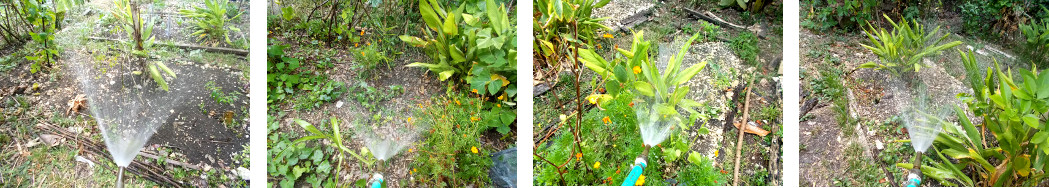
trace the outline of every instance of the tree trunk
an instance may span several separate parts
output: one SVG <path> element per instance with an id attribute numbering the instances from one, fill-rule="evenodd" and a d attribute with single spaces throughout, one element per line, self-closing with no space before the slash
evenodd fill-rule
<path id="1" fill-rule="evenodd" d="M 139 12 L 138 3 L 137 5 L 136 0 L 131 0 L 130 6 L 131 6 L 133 25 L 133 36 L 135 44 L 135 50 L 144 50 L 143 46 L 142 45 L 143 40 L 141 34 L 141 16 Z"/>

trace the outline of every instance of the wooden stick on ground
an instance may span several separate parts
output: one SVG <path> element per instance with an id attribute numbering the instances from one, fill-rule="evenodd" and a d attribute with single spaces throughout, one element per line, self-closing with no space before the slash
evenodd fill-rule
<path id="1" fill-rule="evenodd" d="M 753 86 L 747 88 L 744 92 L 745 97 L 743 109 L 743 118 L 740 126 L 737 127 L 739 131 L 736 145 L 735 158 L 734 177 L 733 186 L 739 186 L 739 178 L 741 155 L 741 149 L 743 144 L 743 140 L 745 125 L 747 123 L 749 108 L 750 90 Z"/>

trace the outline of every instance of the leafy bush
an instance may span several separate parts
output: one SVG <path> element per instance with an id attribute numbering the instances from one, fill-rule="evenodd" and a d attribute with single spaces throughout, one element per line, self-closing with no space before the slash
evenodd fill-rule
<path id="1" fill-rule="evenodd" d="M 707 63 L 701 62 L 682 70 L 681 64 L 693 41 L 701 35 L 696 33 L 681 47 L 680 51 L 667 62 L 667 67 L 661 76 L 659 69 L 649 56 L 650 41 L 644 41 L 643 32 L 638 32 L 635 36 L 630 51 L 616 49 L 629 59 L 625 64 L 618 61 L 608 62 L 591 50 L 581 49 L 580 55 L 585 66 L 589 68 L 605 79 L 605 86 L 610 95 L 600 94 L 587 97 L 592 103 L 609 100 L 619 93 L 624 92 L 636 92 L 637 96 L 645 96 L 641 102 L 645 104 L 639 107 L 644 110 L 657 110 L 661 116 L 671 116 L 676 117 L 680 116 L 676 108 L 682 109 L 693 115 L 697 114 L 693 108 L 702 106 L 697 102 L 683 97 L 691 90 L 688 86 L 682 85 L 691 79 L 703 69 Z M 680 128 L 687 129 L 693 121 L 691 121 Z M 690 120 L 695 120 L 696 116 L 692 116 Z M 629 66 L 632 71 L 627 71 Z M 646 109 L 652 107 L 656 109 Z"/>
<path id="2" fill-rule="evenodd" d="M 514 98 L 516 94 L 516 84 L 510 80 L 516 80 L 516 30 L 507 15 L 506 7 L 497 4 L 492 0 L 488 0 L 483 3 L 464 4 L 455 9 L 446 9 L 434 0 L 419 0 L 419 10 L 428 29 L 424 38 L 405 35 L 400 36 L 401 40 L 413 46 L 423 48 L 431 59 L 431 63 L 416 62 L 408 65 L 410 67 L 424 67 L 436 73 L 441 81 L 454 77 L 457 82 L 469 84 L 472 92 L 489 96 L 505 96 L 509 98 Z"/>
<path id="3" fill-rule="evenodd" d="M 860 44 L 870 50 L 879 57 L 880 62 L 870 62 L 862 64 L 859 68 L 875 68 L 879 70 L 885 69 L 896 75 L 913 75 L 913 73 L 918 72 L 922 66 L 926 66 L 922 61 L 924 57 L 938 55 L 940 51 L 962 44 L 960 40 L 941 45 L 939 44 L 950 35 L 950 33 L 937 37 L 939 26 L 927 34 L 925 28 L 918 21 L 913 21 L 913 27 L 905 18 L 898 24 L 887 16 L 883 15 L 893 26 L 893 32 L 888 32 L 884 29 L 875 28 L 873 25 L 868 24 L 869 28 L 866 33 L 872 45 Z M 911 80 L 908 76 L 905 80 Z"/>
<path id="4" fill-rule="evenodd" d="M 56 45 L 54 35 L 57 31 L 58 25 L 64 19 L 65 11 L 54 11 L 53 8 L 41 2 L 29 0 L 30 1 L 22 1 L 23 9 L 21 13 L 25 18 L 25 20 L 32 24 L 33 29 L 39 32 L 28 32 L 32 40 L 42 46 L 31 54 L 25 58 L 30 61 L 34 61 L 30 68 L 31 73 L 39 72 L 43 68 L 51 67 L 55 62 L 60 54 L 61 49 Z"/>
<path id="5" fill-rule="evenodd" d="M 1013 81 L 1012 71 L 1003 72 L 995 62 L 995 67 L 988 68 L 986 78 L 970 83 L 973 89 L 981 88 L 979 92 L 972 94 L 961 93 L 958 97 L 965 102 L 975 117 L 982 117 L 982 121 L 972 121 L 960 107 L 954 107 L 955 114 L 959 121 L 960 126 L 951 125 L 937 117 L 930 117 L 933 123 L 944 123 L 943 130 L 934 141 L 935 150 L 932 165 L 922 165 L 921 172 L 947 186 L 961 185 L 966 186 L 1034 186 L 1041 183 L 1045 178 L 1046 160 L 1049 155 L 1049 128 L 1044 115 L 1049 109 L 1045 104 L 1049 103 L 1049 86 L 1049 73 L 1023 69 L 1019 71 L 1022 82 L 1018 83 Z M 976 64 L 972 52 L 959 52 L 966 64 Z M 912 163 L 900 163 L 896 165 L 903 168 L 914 168 Z M 966 66 L 968 72 L 983 72 L 974 67 Z M 993 141 L 984 141 L 992 137 Z M 976 126 L 972 122 L 980 122 Z M 970 176 L 967 172 L 975 174 Z"/>
<path id="6" fill-rule="evenodd" d="M 418 124 L 424 124 L 432 128 L 424 134 L 426 138 L 422 146 L 415 148 L 419 155 L 411 164 L 413 177 L 424 185 L 429 185 L 437 187 L 463 187 L 471 185 L 485 187 L 484 183 L 489 182 L 487 170 L 492 165 L 489 158 L 490 154 L 496 152 L 482 146 L 478 138 L 486 131 L 494 128 L 505 134 L 512 129 L 508 127 L 516 118 L 512 110 L 498 103 L 491 103 L 481 99 L 453 93 L 448 96 L 436 98 L 424 104 L 420 104 L 421 108 L 416 114 Z"/>
<path id="7" fill-rule="evenodd" d="M 753 33 L 747 32 L 742 32 L 737 36 L 730 41 L 730 46 L 733 50 L 740 58 L 742 60 L 748 64 L 754 66 L 758 65 L 757 55 L 760 49 L 757 47 L 757 43 L 758 39 Z"/>
<path id="8" fill-rule="evenodd" d="M 598 38 L 596 34 L 599 29 L 610 30 L 612 29 L 599 23 L 599 22 L 608 18 L 593 18 L 593 10 L 607 5 L 611 0 L 540 0 L 533 3 L 535 11 L 539 14 L 534 14 L 535 23 L 533 24 L 534 40 L 532 45 L 536 47 L 535 64 L 555 69 L 555 73 L 559 67 L 562 61 L 575 61 L 569 56 L 574 47 L 590 46 L 594 40 Z"/>
<path id="9" fill-rule="evenodd" d="M 229 32 L 240 32 L 239 28 L 227 25 L 228 22 L 238 19 L 244 12 L 237 12 L 234 16 L 228 13 L 233 6 L 229 4 L 229 0 L 204 0 L 205 7 L 194 7 L 194 9 L 185 9 L 179 10 L 179 14 L 191 18 L 195 22 L 189 27 L 195 31 L 190 35 L 195 37 L 198 42 L 207 45 L 216 46 L 220 40 L 230 45 L 235 45 L 231 39 Z M 246 48 L 246 46 L 236 46 L 242 48 Z"/>
<path id="10" fill-rule="evenodd" d="M 1031 62 L 1031 63 L 1040 67 L 1044 67 L 1049 66 L 1049 56 L 1047 56 L 1049 49 L 1049 19 L 1039 21 L 1033 21 L 1030 25 L 1021 23 L 1020 28 L 1021 33 L 1024 37 L 1023 46 L 1019 48 L 1024 59 Z"/>
<path id="11" fill-rule="evenodd" d="M 841 1 L 833 0 L 809 0 L 806 4 L 810 6 L 812 11 L 807 14 L 801 23 L 801 25 L 814 30 L 824 31 L 836 27 L 847 31 L 859 28 L 863 23 L 867 23 L 872 20 L 881 2 L 876 0 L 845 0 Z"/>
<path id="12" fill-rule="evenodd" d="M 737 7 L 744 10 L 757 13 L 762 11 L 765 7 L 773 1 L 771 0 L 720 0 L 718 5 L 724 7 Z"/>
<path id="13" fill-rule="evenodd" d="M 322 186 L 327 187 L 340 185 L 338 175 L 343 165 L 344 154 L 350 154 L 361 163 L 370 166 L 376 160 L 362 156 L 368 156 L 368 151 L 364 149 L 358 153 L 346 147 L 342 142 L 343 135 L 340 131 L 339 120 L 333 117 L 327 122 L 332 132 L 324 132 L 304 120 L 294 119 L 295 123 L 307 131 L 308 135 L 291 141 L 285 133 L 270 134 L 268 140 L 269 161 L 268 172 L 273 179 L 282 187 L 294 187 L 296 182 L 303 181 L 314 187 Z M 328 140 L 333 144 L 328 147 L 315 147 L 307 146 L 306 142 L 321 139 Z M 274 117 L 270 116 L 268 122 L 268 129 L 273 132 L 280 127 Z M 328 161 L 333 157 L 337 158 L 338 162 L 333 164 Z M 334 155 L 337 150 L 339 155 Z"/>
<path id="14" fill-rule="evenodd" d="M 963 31 L 976 36 L 985 37 L 999 37 L 1008 32 L 1013 31 L 1016 25 L 1022 23 L 1030 16 L 1037 16 L 1049 12 L 1044 9 L 1045 5 L 1049 4 L 1049 0 L 970 0 L 959 6 L 962 17 Z"/>
<path id="15" fill-rule="evenodd" d="M 284 50 L 289 46 L 272 43 L 275 44 L 268 46 L 267 52 L 268 56 L 267 73 L 267 103 L 273 104 L 291 99 L 298 99 L 298 103 L 295 109 L 307 109 L 319 106 L 321 103 L 334 101 L 338 97 L 345 93 L 345 88 L 344 83 L 330 80 L 326 77 L 311 71 L 308 66 L 303 66 L 303 62 L 298 58 L 286 56 Z"/>
<path id="16" fill-rule="evenodd" d="M 576 125 L 576 118 L 565 118 L 560 133 L 564 135 L 550 137 L 550 140 L 540 140 L 534 153 L 537 170 L 533 184 L 538 186 L 561 185 L 618 185 L 625 180 L 635 158 L 644 150 L 643 141 L 639 134 L 638 122 L 633 109 L 633 94 L 626 92 L 602 104 L 604 110 L 594 110 L 585 112 L 579 130 L 586 133 L 585 137 L 571 135 L 577 127 L 567 125 Z M 688 152 L 693 144 L 684 131 L 675 131 L 665 142 L 650 149 L 647 169 L 660 169 L 645 171 L 646 180 L 644 185 L 668 185 L 667 179 L 677 179 L 680 185 L 700 186 L 707 185 L 726 185 L 727 174 L 720 173 L 711 163 L 707 157 L 695 152 Z M 681 170 L 663 170 L 671 167 L 681 167 Z M 577 147 L 583 151 L 577 152 Z"/>

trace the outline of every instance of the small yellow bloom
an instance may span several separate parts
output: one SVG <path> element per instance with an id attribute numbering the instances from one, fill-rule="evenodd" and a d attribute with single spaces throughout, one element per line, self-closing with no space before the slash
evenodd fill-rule
<path id="1" fill-rule="evenodd" d="M 639 186 L 643 185 L 645 180 L 645 176 L 644 175 L 640 175 L 638 179 L 635 184 L 635 186 Z"/>
<path id="2" fill-rule="evenodd" d="M 478 93 L 478 90 L 476 89 L 472 89 L 473 94 L 474 93 Z"/>
<path id="3" fill-rule="evenodd" d="M 576 154 L 577 160 L 581 160 L 582 154 L 583 153 L 578 153 Z"/>
<path id="4" fill-rule="evenodd" d="M 361 30 L 360 35 L 362 35 L 363 37 L 364 31 L 365 30 Z"/>
<path id="5" fill-rule="evenodd" d="M 501 107 L 501 104 L 497 104 L 497 107 Z"/>
<path id="6" fill-rule="evenodd" d="M 359 47 L 359 43 L 354 43 L 355 48 L 356 47 Z"/>
<path id="7" fill-rule="evenodd" d="M 476 117 L 471 117 L 471 119 L 470 117 L 471 121 L 479 121 L 480 119 Z"/>
<path id="8" fill-rule="evenodd" d="M 456 99 L 455 102 L 457 105 L 461 105 L 461 102 L 460 101 Z"/>
<path id="9" fill-rule="evenodd" d="M 413 148 L 409 148 L 409 153 L 413 152 Z"/>
<path id="10" fill-rule="evenodd" d="M 360 52 L 362 56 L 365 56 L 365 52 L 363 51 Z"/>
<path id="11" fill-rule="evenodd" d="M 606 117 L 602 118 L 602 121 L 606 124 L 607 124 L 611 123 L 610 118 L 608 116 L 604 116 Z"/>
<path id="12" fill-rule="evenodd" d="M 595 95 L 592 95 L 585 98 L 592 104 L 596 104 L 598 102 L 599 96 Z"/>
<path id="13" fill-rule="evenodd" d="M 497 97 L 498 100 L 503 100 L 504 96 L 503 95 L 499 95 L 501 96 Z"/>
<path id="14" fill-rule="evenodd" d="M 478 149 L 476 147 L 472 147 L 471 150 L 472 152 L 476 154 L 477 152 L 478 154 Z"/>
<path id="15" fill-rule="evenodd" d="M 601 163 L 599 162 L 595 162 L 594 167 L 596 169 L 598 169 L 599 168 Z"/>
<path id="16" fill-rule="evenodd" d="M 634 66 L 633 68 L 633 72 L 636 74 L 638 74 L 643 70 L 638 66 Z"/>
<path id="17" fill-rule="evenodd" d="M 370 41 L 368 42 L 365 43 L 370 46 L 371 45 Z"/>
<path id="18" fill-rule="evenodd" d="M 603 48 L 602 47 L 602 45 L 601 44 L 597 44 L 597 46 L 595 46 L 599 49 Z"/>
<path id="19" fill-rule="evenodd" d="M 602 36 L 605 38 L 609 38 L 611 39 L 615 37 L 611 34 L 610 34 L 607 33 Z"/>
<path id="20" fill-rule="evenodd" d="M 719 150 L 715 150 L 714 155 L 715 158 L 719 156 Z"/>

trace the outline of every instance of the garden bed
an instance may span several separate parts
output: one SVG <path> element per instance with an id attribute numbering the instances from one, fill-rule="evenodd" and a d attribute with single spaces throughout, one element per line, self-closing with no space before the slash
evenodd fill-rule
<path id="1" fill-rule="evenodd" d="M 134 60 L 131 54 L 121 50 L 126 44 L 88 39 L 116 25 L 99 24 L 100 15 L 108 15 L 113 1 L 92 1 L 70 10 L 62 28 L 55 34 L 57 44 L 63 50 L 53 68 L 30 74 L 30 64 L 22 57 L 38 45 L 31 42 L 11 54 L 14 67 L 0 72 L 0 99 L 4 126 L 0 130 L 0 137 L 8 137 L 15 142 L 2 142 L 0 155 L 7 159 L 0 163 L 4 170 L 0 172 L 9 186 L 41 185 L 52 186 L 113 186 L 116 181 L 116 168 L 108 154 L 88 151 L 108 151 L 104 144 L 92 145 L 85 143 L 102 143 L 102 136 L 88 107 L 93 101 L 88 100 L 74 112 L 67 112 L 78 97 L 83 95 L 81 79 L 96 79 L 101 82 L 112 81 L 114 75 L 130 75 L 131 70 L 145 72 L 144 68 L 132 68 L 142 60 Z M 171 114 L 149 140 L 142 152 L 151 155 L 137 158 L 135 162 L 155 163 L 153 174 L 136 174 L 134 170 L 127 173 L 127 184 L 131 186 L 243 186 L 247 184 L 247 118 L 247 58 L 242 56 L 168 47 L 151 48 L 149 61 L 165 62 L 179 77 L 169 79 L 170 95 L 180 96 L 180 100 L 163 102 L 172 104 Z M 39 144 L 50 140 L 48 135 L 59 135 L 39 125 L 52 125 L 72 131 L 79 140 L 67 139 L 58 145 Z M 186 31 L 186 25 L 157 25 L 156 32 Z M 190 8 L 204 5 L 200 0 L 164 6 L 168 9 Z M 157 176 L 165 176 L 175 182 L 155 182 L 147 180 Z M 157 43 L 173 42 L 195 44 L 191 41 L 171 41 L 158 37 Z M 78 76 L 80 71 L 94 73 L 95 78 Z M 151 80 L 140 87 L 158 87 Z M 238 27 L 248 28 L 245 20 Z M 16 176 L 12 174 L 30 174 L 30 176 Z M 141 81 L 150 80 L 141 75 Z M 45 180 L 49 182 L 28 182 Z"/>

